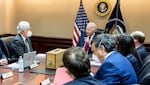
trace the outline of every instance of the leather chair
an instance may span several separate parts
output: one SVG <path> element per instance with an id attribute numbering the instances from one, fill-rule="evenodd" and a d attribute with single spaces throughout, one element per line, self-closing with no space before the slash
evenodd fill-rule
<path id="1" fill-rule="evenodd" d="M 97 29 L 96 33 L 97 32 L 99 34 L 104 34 L 105 30 L 101 29 Z"/>
<path id="2" fill-rule="evenodd" d="M 137 74 L 140 85 L 150 85 L 150 55 L 149 55 L 144 59 L 142 67 L 140 69 Z"/>
<path id="3" fill-rule="evenodd" d="M 13 41 L 14 36 L 9 36 L 5 37 L 1 37 L 0 40 L 0 46 L 3 52 L 6 56 L 9 62 L 10 59 L 11 61 L 11 50 L 10 46 L 12 39 Z"/>
<path id="4" fill-rule="evenodd" d="M 148 61 L 149 59 L 150 61 L 150 54 L 148 55 L 143 59 L 143 63 Z"/>

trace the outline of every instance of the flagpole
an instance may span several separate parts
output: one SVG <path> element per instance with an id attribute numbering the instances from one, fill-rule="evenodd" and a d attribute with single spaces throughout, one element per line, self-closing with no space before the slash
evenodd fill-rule
<path id="1" fill-rule="evenodd" d="M 82 0 L 80 0 L 80 3 L 82 3 Z"/>
<path id="2" fill-rule="evenodd" d="M 118 8 L 120 4 L 120 0 L 117 0 L 117 6 L 116 15 L 116 19 L 117 19 L 118 19 Z M 118 21 L 116 20 L 115 23 L 115 30 L 118 23 Z"/>
<path id="3" fill-rule="evenodd" d="M 120 5 L 120 1 L 122 0 L 116 0 L 116 3 L 111 15 L 106 25 L 105 30 L 106 33 L 116 33 L 120 34 L 121 33 L 126 32 L 126 30 L 123 18 L 121 12 Z"/>

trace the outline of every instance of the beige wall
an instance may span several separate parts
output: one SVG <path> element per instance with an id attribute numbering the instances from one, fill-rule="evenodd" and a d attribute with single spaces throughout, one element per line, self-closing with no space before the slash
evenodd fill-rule
<path id="1" fill-rule="evenodd" d="M 4 0 L 0 0 L 0 11 L 1 9 L 0 16 L 0 34 L 6 33 L 5 26 L 6 26 L 5 23 L 5 4 Z"/>
<path id="2" fill-rule="evenodd" d="M 31 24 L 31 28 L 33 32 L 33 35 L 43 36 L 50 37 L 67 38 L 71 39 L 72 37 L 72 33 L 74 21 L 79 7 L 80 0 L 0 0 L 0 10 L 1 8 L 0 17 L 0 32 L 1 34 L 6 33 L 11 33 L 15 34 L 16 32 L 16 26 L 19 20 L 28 20 Z M 150 22 L 150 16 L 149 18 L 150 13 L 149 9 L 150 7 L 149 2 L 150 4 L 150 0 L 120 0 L 121 8 L 122 13 L 123 15 L 127 30 L 128 34 L 135 30 L 139 30 L 143 31 L 146 35 L 146 42 L 150 42 L 149 30 L 150 30 L 149 26 Z M 105 25 L 110 15 L 110 14 L 104 17 L 97 16 L 93 10 L 95 3 L 99 0 L 83 0 L 83 3 L 87 14 L 90 21 L 92 21 L 96 23 L 98 27 L 102 29 L 105 28 Z M 116 0 L 109 0 L 113 8 L 115 4 Z"/>
<path id="3" fill-rule="evenodd" d="M 13 32 L 11 31 L 15 29 L 12 29 L 14 25 L 14 22 L 16 18 L 15 17 L 15 9 L 16 11 L 15 6 L 15 2 L 14 4 L 15 0 L 0 0 L 0 11 L 1 9 L 0 16 L 0 34 L 11 33 Z"/>

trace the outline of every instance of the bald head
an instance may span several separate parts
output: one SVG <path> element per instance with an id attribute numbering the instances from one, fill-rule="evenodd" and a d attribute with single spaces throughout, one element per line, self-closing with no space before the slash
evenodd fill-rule
<path id="1" fill-rule="evenodd" d="M 131 36 L 139 42 L 139 43 L 143 43 L 145 39 L 145 34 L 143 32 L 139 31 L 135 31 L 131 33 Z"/>

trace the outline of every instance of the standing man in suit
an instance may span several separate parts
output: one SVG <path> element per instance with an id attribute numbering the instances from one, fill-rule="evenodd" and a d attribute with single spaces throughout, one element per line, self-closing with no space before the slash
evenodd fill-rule
<path id="1" fill-rule="evenodd" d="M 97 27 L 95 23 L 93 22 L 89 22 L 86 27 L 86 36 L 80 37 L 79 42 L 78 41 L 77 46 L 81 47 L 85 48 L 84 49 L 88 54 L 92 54 L 91 47 L 91 42 L 97 34 L 96 30 L 97 32 Z M 87 48 L 86 46 L 87 44 Z M 81 36 L 82 36 L 82 35 L 81 34 Z M 82 39 L 81 40 L 81 38 L 82 38 Z"/>
<path id="2" fill-rule="evenodd" d="M 99 80 L 100 80 L 104 83 L 110 85 L 127 85 L 136 84 L 138 83 L 136 74 L 131 64 L 128 60 L 127 58 L 126 58 L 120 53 L 116 51 L 115 50 L 116 44 L 114 36 L 113 36 L 109 34 L 99 34 L 101 35 L 97 35 L 94 39 L 92 44 L 92 48 L 94 52 L 94 54 L 98 56 L 99 59 L 103 59 L 102 65 L 99 68 L 94 77 Z"/>
<path id="3" fill-rule="evenodd" d="M 12 54 L 13 56 L 12 57 L 14 61 L 17 61 L 19 57 L 20 56 L 21 56 L 25 53 L 32 51 L 32 49 L 31 42 L 29 37 L 33 36 L 32 35 L 31 28 L 30 30 L 30 25 L 28 21 L 20 21 L 18 24 L 17 29 L 18 33 L 15 37 L 11 43 Z"/>
<path id="4" fill-rule="evenodd" d="M 145 34 L 143 32 L 139 31 L 135 31 L 131 33 L 132 39 L 133 37 L 135 47 L 137 52 L 141 57 L 142 61 L 148 54 L 147 53 L 147 51 L 143 44 L 145 40 Z"/>

